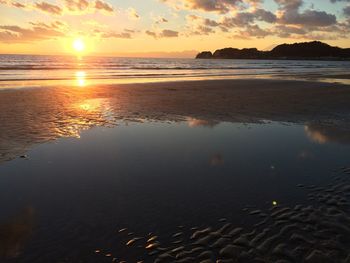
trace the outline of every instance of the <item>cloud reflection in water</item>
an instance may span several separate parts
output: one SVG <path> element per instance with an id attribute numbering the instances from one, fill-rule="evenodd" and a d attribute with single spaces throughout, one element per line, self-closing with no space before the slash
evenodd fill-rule
<path id="1" fill-rule="evenodd" d="M 304 127 L 306 135 L 313 141 L 319 144 L 333 143 L 344 144 L 350 144 L 350 132 L 348 127 L 335 124 L 329 125 L 313 124 L 309 124 Z"/>

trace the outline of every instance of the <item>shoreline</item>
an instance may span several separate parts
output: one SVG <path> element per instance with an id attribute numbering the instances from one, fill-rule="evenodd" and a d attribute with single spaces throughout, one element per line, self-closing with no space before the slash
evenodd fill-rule
<path id="1" fill-rule="evenodd" d="M 189 75 L 175 74 L 165 75 L 159 74 L 127 76 L 111 76 L 115 78 L 105 77 L 89 77 L 90 72 L 81 71 L 77 71 L 71 76 L 52 78 L 10 79 L 0 79 L 0 92 L 5 90 L 16 89 L 39 88 L 46 88 L 58 86 L 87 88 L 93 86 L 120 85 L 131 85 L 164 83 L 164 85 L 173 83 L 184 82 L 189 82 L 224 81 L 255 80 L 267 81 L 265 80 L 290 81 L 302 81 L 309 82 L 332 83 L 350 85 L 350 75 L 347 71 L 333 72 L 307 72 L 303 73 L 297 72 L 276 72 L 246 73 L 230 74 L 226 73 L 218 74 L 219 73 L 207 74 Z"/>

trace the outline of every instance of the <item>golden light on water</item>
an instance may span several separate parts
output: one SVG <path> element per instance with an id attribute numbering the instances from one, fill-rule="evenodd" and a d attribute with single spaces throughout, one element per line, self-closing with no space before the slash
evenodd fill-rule
<path id="1" fill-rule="evenodd" d="M 82 87 L 86 86 L 86 72 L 82 71 L 77 71 L 75 74 L 76 81 L 76 85 L 80 87 Z"/>

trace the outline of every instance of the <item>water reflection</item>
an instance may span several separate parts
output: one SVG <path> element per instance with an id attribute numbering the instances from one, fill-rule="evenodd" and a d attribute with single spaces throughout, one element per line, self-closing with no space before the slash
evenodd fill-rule
<path id="1" fill-rule="evenodd" d="M 210 93 L 207 88 L 205 94 L 200 93 L 201 98 L 197 96 L 197 86 L 207 85 L 200 82 L 194 82 L 192 92 L 190 87 L 183 88 L 182 83 L 172 83 L 171 97 L 168 86 L 163 84 L 147 84 L 126 86 L 86 86 L 86 72 L 77 70 L 75 77 L 76 85 L 85 88 L 58 87 L 1 91 L 0 98 L 0 162 L 14 158 L 24 153 L 31 145 L 48 141 L 61 137 L 79 137 L 80 131 L 94 126 L 113 125 L 119 121 L 155 120 L 160 121 L 187 121 L 188 127 L 216 127 L 221 121 L 247 123 L 256 123 L 264 119 L 279 121 L 287 121 L 296 117 L 291 112 L 279 110 L 278 107 L 285 107 L 285 103 L 278 105 L 262 103 L 264 110 L 259 110 L 260 101 L 251 101 L 248 93 L 241 96 L 223 96 L 218 92 Z M 320 127 L 319 125 L 309 124 L 304 128 L 310 138 L 320 143 L 330 141 L 342 143 L 349 143 L 350 141 L 346 126 L 346 122 L 332 127 Z M 312 116 L 307 115 L 302 117 L 312 123 Z M 234 104 L 228 97 L 237 100 Z"/>
<path id="2" fill-rule="evenodd" d="M 199 119 L 188 117 L 188 121 L 187 119 L 188 125 L 190 127 L 209 127 L 211 128 L 219 124 L 219 122 L 214 120 L 209 120 Z"/>
<path id="3" fill-rule="evenodd" d="M 84 71 L 78 71 L 75 73 L 76 81 L 76 85 L 80 87 L 82 87 L 86 86 L 86 72 Z"/>
<path id="4" fill-rule="evenodd" d="M 350 144 L 350 131 L 348 125 L 347 126 L 345 122 L 343 125 L 333 124 L 326 125 L 316 124 L 309 124 L 305 126 L 305 132 L 310 139 L 315 142 L 319 144 L 332 143 L 346 144 Z"/>
<path id="5" fill-rule="evenodd" d="M 33 229 L 33 225 L 34 209 L 29 206 L 16 216 L 7 222 L 3 223 L 0 223 L 0 258 L 7 259 L 16 257 L 20 254 L 23 247 L 25 243 L 31 235 Z"/>
<path id="6" fill-rule="evenodd" d="M 55 88 L 48 90 L 39 89 L 22 91 L 13 91 L 1 94 L 0 99 L 0 162 L 11 159 L 25 152 L 31 145 L 48 141 L 61 137 L 79 137 L 80 131 L 96 125 L 106 125 L 109 121 L 109 105 L 107 100 L 101 96 L 96 96 L 94 90 L 76 89 L 64 89 Z"/>

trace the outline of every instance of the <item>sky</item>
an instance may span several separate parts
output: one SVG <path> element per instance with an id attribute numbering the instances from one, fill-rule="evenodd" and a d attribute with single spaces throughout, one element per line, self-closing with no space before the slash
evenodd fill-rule
<path id="1" fill-rule="evenodd" d="M 22 0 L 0 0 L 0 53 L 23 54 L 69 54 L 77 52 L 72 46 L 77 39 L 84 43 L 84 53 L 94 55 L 136 56 L 151 57 L 191 57 L 199 51 L 214 51 L 219 48 L 230 47 L 242 48 L 253 47 L 263 50 L 268 50 L 278 44 L 317 40 L 341 47 L 350 47 L 350 0 Z"/>

